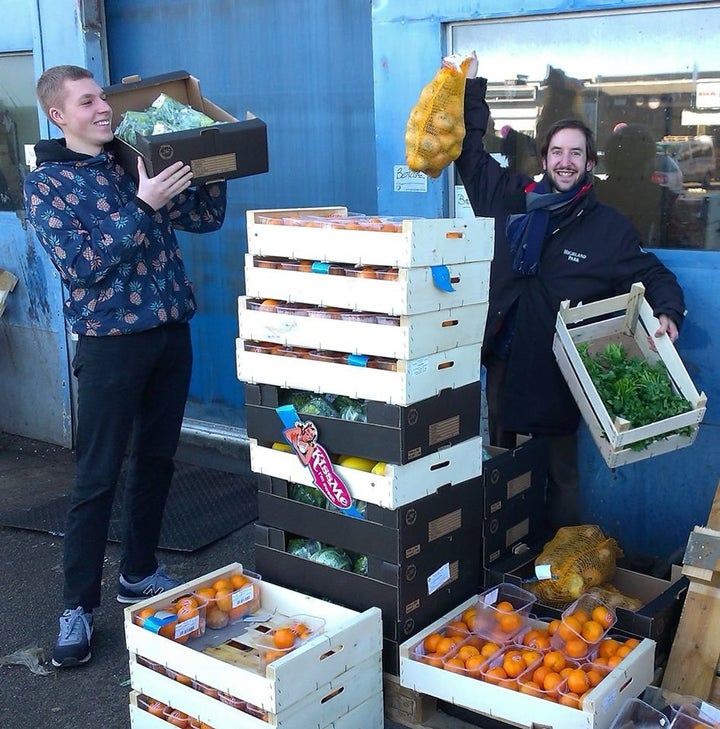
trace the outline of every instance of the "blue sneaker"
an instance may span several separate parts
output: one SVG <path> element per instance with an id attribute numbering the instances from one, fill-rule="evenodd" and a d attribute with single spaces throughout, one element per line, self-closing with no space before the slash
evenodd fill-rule
<path id="1" fill-rule="evenodd" d="M 93 631 L 93 617 L 92 612 L 85 612 L 81 606 L 73 610 L 67 608 L 59 618 L 60 630 L 52 655 L 52 664 L 56 667 L 70 667 L 86 663 L 91 657 L 91 648 L 90 644 Z"/>
<path id="2" fill-rule="evenodd" d="M 120 574 L 117 598 L 118 602 L 126 604 L 133 604 L 154 596 L 173 588 L 181 584 L 180 580 L 170 577 L 164 570 L 164 565 L 159 565 L 155 573 L 138 582 L 130 583 Z"/>

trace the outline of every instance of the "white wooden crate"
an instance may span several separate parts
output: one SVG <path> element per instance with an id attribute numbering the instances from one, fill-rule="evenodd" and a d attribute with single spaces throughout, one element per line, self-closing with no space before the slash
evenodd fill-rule
<path id="1" fill-rule="evenodd" d="M 125 637 L 129 652 L 163 665 L 272 713 L 278 714 L 349 669 L 378 654 L 382 648 L 381 610 L 373 607 L 361 613 L 263 581 L 261 585 L 261 613 L 276 612 L 286 615 L 304 614 L 324 618 L 324 633 L 315 637 L 283 657 L 266 665 L 264 673 L 244 660 L 241 651 L 233 659 L 224 645 L 197 650 L 191 641 L 183 645 L 136 625 L 132 617 L 142 608 L 166 605 L 168 601 L 213 582 L 236 571 L 241 565 L 233 564 L 125 609 Z M 243 625 L 239 623 L 218 632 L 225 641 L 243 632 Z"/>
<path id="2" fill-rule="evenodd" d="M 388 509 L 395 509 L 433 493 L 446 484 L 459 484 L 478 477 L 482 471 L 482 438 L 478 436 L 428 455 L 404 465 L 386 464 L 384 476 L 336 465 L 333 468 L 346 485 L 353 498 L 375 504 Z M 255 472 L 306 485 L 313 485 L 312 476 L 295 454 L 259 445 L 255 439 L 250 439 L 250 468 Z"/>
<path id="3" fill-rule="evenodd" d="M 393 315 L 408 315 L 487 302 L 488 297 L 490 260 L 446 265 L 452 292 L 436 287 L 431 267 L 399 268 L 397 281 L 293 271 L 256 266 L 251 253 L 245 256 L 245 292 L 248 296 L 343 308 L 352 310 L 381 312 Z"/>
<path id="4" fill-rule="evenodd" d="M 409 360 L 471 344 L 482 344 L 488 304 L 484 303 L 408 316 L 401 316 L 399 326 L 284 314 L 248 309 L 246 295 L 238 298 L 240 338 L 244 339 L 273 342 L 291 346 L 331 350 Z"/>
<path id="5" fill-rule="evenodd" d="M 646 638 L 584 698 L 580 710 L 500 687 L 474 678 L 437 668 L 411 658 L 413 648 L 429 635 L 466 609 L 477 604 L 478 596 L 467 601 L 400 645 L 400 684 L 415 691 L 435 697 L 517 727 L 547 726 L 553 729 L 607 729 L 627 699 L 637 697 L 653 680 L 655 642 Z"/>
<path id="6" fill-rule="evenodd" d="M 337 726 L 336 722 L 356 708 L 380 697 L 380 704 L 382 708 L 382 658 L 379 652 L 315 689 L 299 700 L 276 714 L 268 713 L 265 721 L 137 663 L 131 656 L 130 669 L 131 686 L 134 690 L 151 697 L 204 722 L 216 729 L 266 729 L 271 726 L 280 729 L 307 729 Z"/>
<path id="7" fill-rule="evenodd" d="M 445 389 L 461 387 L 480 380 L 480 344 L 473 344 L 431 354 L 411 360 L 398 360 L 397 371 L 379 369 L 246 351 L 243 338 L 236 340 L 237 379 L 254 384 L 268 384 L 280 387 L 343 395 L 354 398 L 373 400 L 403 406 L 433 397 Z"/>
<path id="8" fill-rule="evenodd" d="M 494 220 L 490 218 L 410 219 L 403 221 L 402 232 L 391 232 L 362 230 L 341 230 L 328 227 L 311 227 L 287 225 L 272 225 L 262 221 L 301 216 L 313 216 L 319 218 L 347 214 L 347 208 L 340 207 L 277 210 L 255 210 L 247 212 L 248 252 L 257 255 L 395 267 L 411 267 L 453 264 L 493 259 Z"/>
<path id="9" fill-rule="evenodd" d="M 557 318 L 553 349 L 556 359 L 595 442 L 608 466 L 613 467 L 624 465 L 685 447 L 693 443 L 706 410 L 706 397 L 695 388 L 674 346 L 666 334 L 657 339 L 654 335 L 659 325 L 644 297 L 644 286 L 634 283 L 629 294 L 571 308 L 566 301 L 562 304 Z M 577 351 L 577 344 L 589 342 L 591 353 L 594 347 L 601 350 L 610 342 L 622 344 L 631 355 L 642 357 L 650 363 L 663 362 L 676 391 L 689 401 L 691 408 L 688 412 L 640 427 L 630 428 L 629 423 L 611 418 Z M 654 436 L 662 436 L 642 450 L 633 450 L 630 445 Z M 688 426 L 693 429 L 690 435 L 670 434 L 676 430 Z M 580 326 L 579 322 L 599 317 L 600 321 Z"/>

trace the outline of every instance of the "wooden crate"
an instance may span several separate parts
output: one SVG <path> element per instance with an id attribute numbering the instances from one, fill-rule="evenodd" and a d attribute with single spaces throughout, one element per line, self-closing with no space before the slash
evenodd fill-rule
<path id="1" fill-rule="evenodd" d="M 381 312 L 390 315 L 412 315 L 488 302 L 488 296 L 490 260 L 445 265 L 445 270 L 451 290 L 438 287 L 432 267 L 399 268 L 397 280 L 384 280 L 294 271 L 258 266 L 253 256 L 247 253 L 245 261 L 245 293 L 251 297 L 304 303 L 326 307 L 331 306 L 350 310 Z"/>
<path id="2" fill-rule="evenodd" d="M 482 438 L 478 436 L 403 465 L 386 464 L 384 476 L 341 466 L 333 466 L 336 472 L 346 485 L 353 498 L 368 502 L 389 509 L 395 509 L 436 492 L 439 488 L 448 484 L 459 484 L 479 476 L 482 471 Z M 250 459 L 251 469 L 258 473 L 276 477 L 291 482 L 310 486 L 314 485 L 310 471 L 302 464 L 296 454 L 278 450 L 260 444 L 251 437 L 250 442 Z"/>
<path id="3" fill-rule="evenodd" d="M 482 343 L 487 310 L 487 302 L 399 317 L 399 326 L 336 319 L 284 314 L 248 309 L 248 296 L 241 296 L 238 301 L 239 317 L 239 334 L 242 339 L 272 342 L 283 345 L 409 360 L 467 345 Z"/>
<path id="4" fill-rule="evenodd" d="M 246 351 L 244 339 L 237 338 L 236 343 L 236 362 L 238 379 L 245 382 L 275 385 L 279 387 L 348 396 L 354 398 L 373 400 L 404 406 L 435 396 L 446 389 L 463 387 L 480 379 L 480 344 L 472 344 L 409 360 L 398 360 L 396 371 L 360 366 Z"/>
<path id="5" fill-rule="evenodd" d="M 705 414 L 706 400 L 704 393 L 698 393 L 675 348 L 667 335 L 656 339 L 654 334 L 659 325 L 644 297 L 644 286 L 634 283 L 629 294 L 570 308 L 567 301 L 562 304 L 557 318 L 553 349 L 556 359 L 595 442 L 608 466 L 612 468 L 652 457 L 691 445 L 695 439 L 698 427 Z M 691 408 L 688 412 L 640 427 L 630 428 L 628 422 L 611 418 L 577 351 L 577 344 L 589 342 L 591 352 L 600 351 L 610 342 L 621 344 L 631 356 L 640 357 L 651 363 L 663 362 L 676 391 L 690 402 Z M 632 445 L 650 437 L 660 437 L 641 450 L 632 449 Z M 690 435 L 681 435 L 673 432 L 688 425 L 692 430 Z M 580 325 L 585 320 L 592 320 L 590 324 Z"/>
<path id="6" fill-rule="evenodd" d="M 396 267 L 413 267 L 454 264 L 492 259 L 494 243 L 494 221 L 490 218 L 410 219 L 402 221 L 402 232 L 338 229 L 330 226 L 332 215 L 347 215 L 348 211 L 344 206 L 319 208 L 253 210 L 247 212 L 248 250 L 250 254 L 268 256 Z M 301 217 L 316 217 L 313 226 L 271 224 Z M 324 218 L 328 223 L 327 227 L 314 227 L 322 224 Z"/>
<path id="7" fill-rule="evenodd" d="M 223 723 L 212 725 L 214 729 L 268 729 L 268 727 L 277 727 L 299 729 L 362 729 L 368 727 L 383 727 L 383 694 L 381 690 L 367 699 L 362 703 L 341 716 L 334 718 L 330 724 L 313 724 L 301 714 L 297 720 L 291 719 L 291 724 L 279 724 L 272 715 L 267 722 L 229 707 L 233 714 L 230 723 Z M 137 691 L 132 691 L 129 696 L 129 707 L 132 729 L 167 729 L 170 725 L 165 721 L 150 714 L 140 707 L 142 694 Z M 185 712 L 194 718 L 199 718 L 191 713 Z M 330 699 L 335 699 L 335 694 Z"/>
<path id="8" fill-rule="evenodd" d="M 136 625 L 132 617 L 145 607 L 160 607 L 188 592 L 208 585 L 238 569 L 241 565 L 233 564 L 125 609 L 125 633 L 127 647 L 130 653 L 164 666 L 277 715 L 355 666 L 377 657 L 377 670 L 381 671 L 379 658 L 382 647 L 381 611 L 374 607 L 358 612 L 263 581 L 261 585 L 260 615 L 311 615 L 325 619 L 324 632 L 276 661 L 263 666 L 254 653 L 241 649 L 232 650 L 234 644 L 242 644 L 242 636 L 247 633 L 249 624 L 244 622 L 216 631 L 207 631 L 202 640 L 193 640 L 183 645 Z"/>
<path id="9" fill-rule="evenodd" d="M 568 707 L 526 694 L 509 690 L 480 680 L 434 667 L 412 658 L 414 648 L 431 634 L 468 608 L 477 604 L 478 596 L 471 598 L 400 646 L 400 685 L 468 709 L 481 715 L 509 723 L 514 726 L 529 728 L 536 725 L 548 726 L 554 729 L 607 729 L 616 717 L 620 708 L 627 699 L 639 696 L 653 679 L 654 642 L 646 638 L 584 698 L 580 709 Z"/>

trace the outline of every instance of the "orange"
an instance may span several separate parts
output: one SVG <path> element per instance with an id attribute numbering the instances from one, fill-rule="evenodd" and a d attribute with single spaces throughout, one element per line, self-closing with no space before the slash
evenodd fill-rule
<path id="1" fill-rule="evenodd" d="M 587 612 L 581 609 L 576 609 L 572 614 L 573 617 L 578 620 L 578 621 L 582 626 L 590 617 Z"/>
<path id="2" fill-rule="evenodd" d="M 617 651 L 615 652 L 614 656 L 618 656 L 622 658 L 626 657 L 631 651 L 633 649 L 627 645 L 627 643 L 618 647 Z"/>
<path id="3" fill-rule="evenodd" d="M 581 634 L 584 639 L 590 643 L 595 643 L 601 639 L 605 629 L 603 625 L 593 619 L 585 622 L 582 626 Z"/>
<path id="4" fill-rule="evenodd" d="M 286 652 L 270 650 L 264 653 L 263 658 L 266 664 L 274 661 L 285 656 Z"/>
<path id="5" fill-rule="evenodd" d="M 560 695 L 558 699 L 558 703 L 573 708 L 579 709 L 580 705 L 580 697 L 576 694 L 572 692 L 568 692 Z"/>
<path id="6" fill-rule="evenodd" d="M 625 641 L 624 645 L 630 648 L 630 649 L 634 648 L 638 646 L 640 642 L 639 639 L 635 638 L 630 638 Z"/>
<path id="7" fill-rule="evenodd" d="M 228 614 L 215 606 L 212 606 L 207 609 L 206 620 L 207 627 L 214 629 L 222 629 L 228 624 L 229 620 Z"/>
<path id="8" fill-rule="evenodd" d="M 499 612 L 506 613 L 514 611 L 514 606 L 508 601 L 501 601 L 495 605 L 495 609 Z"/>
<path id="9" fill-rule="evenodd" d="M 465 667 L 469 675 L 476 678 L 480 678 L 480 668 L 486 659 L 483 656 L 480 655 L 476 656 L 471 656 L 465 660 Z"/>
<path id="10" fill-rule="evenodd" d="M 600 656 L 604 658 L 608 658 L 616 653 L 617 649 L 620 647 L 620 643 L 616 640 L 611 638 L 605 638 L 600 644 L 598 650 Z"/>
<path id="11" fill-rule="evenodd" d="M 298 622 L 293 624 L 290 628 L 294 634 L 298 637 L 309 636 L 311 632 L 307 626 L 307 625 L 301 622 Z"/>
<path id="12" fill-rule="evenodd" d="M 607 664 L 610 669 L 615 668 L 618 664 L 622 662 L 623 657 L 616 654 L 607 659 Z"/>
<path id="13" fill-rule="evenodd" d="M 548 666 L 542 665 L 535 669 L 532 675 L 532 680 L 541 687 L 545 677 L 551 670 Z"/>
<path id="14" fill-rule="evenodd" d="M 250 582 L 249 578 L 244 575 L 240 574 L 232 574 L 229 579 L 232 587 L 235 591 L 236 590 L 242 587 Z"/>
<path id="15" fill-rule="evenodd" d="M 184 595 L 173 602 L 174 606 L 177 611 L 182 607 L 197 607 L 198 603 L 197 599 L 190 595 Z"/>
<path id="16" fill-rule="evenodd" d="M 543 658 L 543 664 L 548 667 L 552 671 L 556 671 L 558 672 L 567 666 L 567 659 L 560 650 L 552 650 L 545 654 Z"/>
<path id="17" fill-rule="evenodd" d="M 216 590 L 215 605 L 224 612 L 229 613 L 232 608 L 232 587 L 222 587 Z"/>
<path id="18" fill-rule="evenodd" d="M 590 688 L 591 684 L 588 675 L 583 669 L 578 668 L 570 671 L 566 679 L 568 688 L 570 691 L 579 695 L 582 694 Z"/>
<path id="19" fill-rule="evenodd" d="M 593 688 L 598 685 L 603 678 L 604 678 L 604 674 L 600 671 L 594 668 L 590 668 L 586 673 L 591 688 Z"/>
<path id="20" fill-rule="evenodd" d="M 500 647 L 496 642 L 489 641 L 483 645 L 481 649 L 481 655 L 487 659 L 500 649 Z"/>
<path id="21" fill-rule="evenodd" d="M 461 618 L 464 623 L 469 631 L 473 631 L 476 615 L 477 610 L 474 606 L 464 611 Z"/>
<path id="22" fill-rule="evenodd" d="M 460 640 L 458 637 L 446 637 L 441 638 L 436 647 L 436 652 L 442 655 L 444 655 L 448 653 L 459 644 Z"/>
<path id="23" fill-rule="evenodd" d="M 283 649 L 291 648 L 294 644 L 296 636 L 294 632 L 289 628 L 279 628 L 273 632 L 273 643 L 276 648 Z"/>
<path id="24" fill-rule="evenodd" d="M 592 661 L 595 665 L 606 666 L 608 665 L 608 660 L 610 659 L 600 656 L 596 656 Z"/>
<path id="25" fill-rule="evenodd" d="M 167 722 L 173 725 L 181 727 L 186 727 L 188 723 L 188 715 L 181 711 L 176 709 L 171 712 L 166 718 Z"/>
<path id="26" fill-rule="evenodd" d="M 520 614 L 512 612 L 514 613 L 509 613 L 500 615 L 498 621 L 500 629 L 507 634 L 518 630 L 522 625 L 522 618 Z"/>
<path id="27" fill-rule="evenodd" d="M 528 667 L 533 663 L 541 658 L 541 654 L 539 651 L 530 649 L 532 650 L 523 650 L 522 653 L 523 660 Z"/>
<path id="28" fill-rule="evenodd" d="M 265 299 L 261 304 L 259 308 L 260 311 L 276 312 L 276 308 L 279 302 L 279 301 L 272 299 Z"/>
<path id="29" fill-rule="evenodd" d="M 147 710 L 149 713 L 157 717 L 163 717 L 166 709 L 168 708 L 167 705 L 159 701 L 153 700 L 149 704 Z"/>
<path id="30" fill-rule="evenodd" d="M 561 623 L 560 619 L 554 619 L 549 622 L 547 630 L 550 636 L 554 635 L 557 631 Z"/>
<path id="31" fill-rule="evenodd" d="M 184 605 L 178 609 L 177 613 L 179 622 L 187 620 L 198 617 L 199 613 L 199 610 L 197 606 Z"/>
<path id="32" fill-rule="evenodd" d="M 524 681 L 519 683 L 519 692 L 527 694 L 537 697 L 542 697 L 542 689 L 536 682 L 532 680 Z"/>
<path id="33" fill-rule="evenodd" d="M 438 668 L 442 667 L 442 655 L 436 652 L 432 652 L 426 654 L 423 659 L 423 662 L 427 663 L 427 664 Z"/>
<path id="34" fill-rule="evenodd" d="M 502 667 L 509 678 L 516 678 L 525 670 L 527 666 L 520 651 L 516 650 L 511 650 L 504 655 Z"/>
<path id="35" fill-rule="evenodd" d="M 468 633 L 466 623 L 462 621 L 453 621 L 446 626 L 445 633 L 446 637 L 453 637 L 457 636 L 462 637 L 466 637 Z"/>
<path id="36" fill-rule="evenodd" d="M 501 666 L 497 666 L 488 669 L 483 675 L 484 681 L 498 685 L 502 681 L 508 678 L 507 674 Z"/>
<path id="37" fill-rule="evenodd" d="M 570 658 L 580 658 L 585 656 L 588 652 L 588 645 L 582 638 L 573 638 L 566 641 L 564 647 L 564 651 Z"/>
<path id="38" fill-rule="evenodd" d="M 442 640 L 443 636 L 441 633 L 435 632 L 425 637 L 423 641 L 423 647 L 426 653 L 431 653 L 436 652 L 439 641 Z"/>
<path id="39" fill-rule="evenodd" d="M 602 625 L 604 629 L 610 628 L 614 622 L 614 617 L 612 611 L 606 607 L 598 604 L 592 611 L 592 619 Z"/>
<path id="40" fill-rule="evenodd" d="M 465 671 L 465 661 L 457 656 L 455 656 L 443 662 L 444 669 L 453 672 L 463 674 Z"/>
<path id="41" fill-rule="evenodd" d="M 563 618 L 560 624 L 557 628 L 557 632 L 560 637 L 567 641 L 569 639 L 581 634 L 582 626 L 579 620 L 571 615 L 570 615 Z"/>
<path id="42" fill-rule="evenodd" d="M 145 619 L 154 615 L 156 611 L 152 608 L 143 608 L 135 614 L 134 618 L 134 622 L 138 625 L 142 627 L 144 625 Z"/>
<path id="43" fill-rule="evenodd" d="M 465 662 L 471 657 L 481 657 L 480 651 L 477 647 L 469 644 L 460 647 L 458 651 L 457 656 Z"/>
<path id="44" fill-rule="evenodd" d="M 215 590 L 211 587 L 205 587 L 197 590 L 195 594 L 199 604 L 205 604 L 211 600 L 215 599 Z"/>
<path id="45" fill-rule="evenodd" d="M 556 692 L 559 685 L 563 680 L 562 676 L 558 673 L 554 671 L 549 671 L 544 678 L 542 686 L 545 691 L 552 692 Z"/>
<path id="46" fill-rule="evenodd" d="M 212 584 L 212 588 L 217 591 L 221 589 L 232 589 L 232 584 L 229 578 L 220 578 Z"/>

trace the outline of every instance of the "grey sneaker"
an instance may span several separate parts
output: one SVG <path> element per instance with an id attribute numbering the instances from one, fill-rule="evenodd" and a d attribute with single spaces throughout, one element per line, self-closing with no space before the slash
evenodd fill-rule
<path id="1" fill-rule="evenodd" d="M 127 581 L 121 574 L 119 578 L 119 582 L 117 598 L 118 602 L 126 604 L 133 604 L 154 596 L 173 588 L 181 584 L 180 580 L 170 577 L 164 570 L 164 565 L 160 565 L 154 573 L 140 581 L 132 583 Z"/>
<path id="2" fill-rule="evenodd" d="M 92 612 L 85 612 L 81 606 L 73 610 L 67 608 L 59 618 L 60 629 L 58 637 L 52 653 L 52 664 L 56 667 L 70 667 L 86 663 L 91 657 L 91 639 L 93 631 L 93 617 Z"/>

